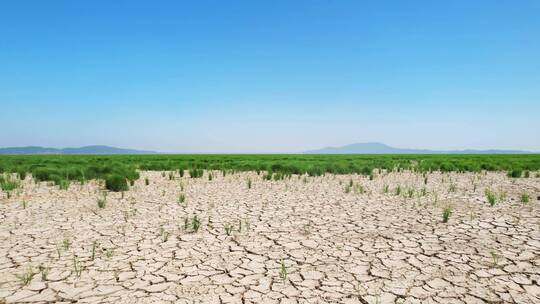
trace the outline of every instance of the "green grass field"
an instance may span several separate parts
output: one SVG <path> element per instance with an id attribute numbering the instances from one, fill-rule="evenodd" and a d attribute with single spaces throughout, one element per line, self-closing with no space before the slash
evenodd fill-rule
<path id="1" fill-rule="evenodd" d="M 0 156 L 0 173 L 17 173 L 19 178 L 24 179 L 30 172 L 36 181 L 52 181 L 59 186 L 68 181 L 84 181 L 94 179 L 103 179 L 114 183 L 119 180 L 133 181 L 139 178 L 138 170 L 179 171 L 182 175 L 187 169 L 192 177 L 202 177 L 202 170 L 220 170 L 224 173 L 238 171 L 264 171 L 269 179 L 277 179 L 293 174 L 305 174 L 316 176 L 326 173 L 339 174 L 356 173 L 370 175 L 374 169 L 428 171 L 469 171 L 478 172 L 483 170 L 492 171 L 507 171 L 511 177 L 529 177 L 531 171 L 540 170 L 540 154 L 516 155 L 367 155 L 305 155 L 301 154 L 243 155 L 215 155 L 4 155 Z M 8 178 L 4 176 L 0 181 L 4 184 L 8 183 Z"/>

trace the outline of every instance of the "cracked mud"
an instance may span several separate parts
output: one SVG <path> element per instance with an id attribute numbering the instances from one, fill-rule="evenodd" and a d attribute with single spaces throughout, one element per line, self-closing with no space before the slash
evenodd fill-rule
<path id="1" fill-rule="evenodd" d="M 427 184 L 421 174 L 408 172 L 376 174 L 373 180 L 359 175 L 328 175 L 321 177 L 293 177 L 277 181 L 267 181 L 254 172 L 223 175 L 216 170 L 209 181 L 208 172 L 201 179 L 175 176 L 173 180 L 159 172 L 141 172 L 141 178 L 125 193 L 107 193 L 104 209 L 98 207 L 97 201 L 104 196 L 100 183 L 72 184 L 67 191 L 44 183 L 36 184 L 27 177 L 22 188 L 9 198 L 3 192 L 0 201 L 0 302 L 152 303 L 157 302 L 186 303 L 540 303 L 540 178 L 512 179 L 501 173 L 432 173 L 427 175 Z M 496 195 L 496 204 L 491 207 L 485 195 L 486 188 Z M 521 193 L 529 193 L 530 200 L 527 204 L 520 201 Z M 450 212 L 447 223 L 442 221 L 444 209 Z"/>

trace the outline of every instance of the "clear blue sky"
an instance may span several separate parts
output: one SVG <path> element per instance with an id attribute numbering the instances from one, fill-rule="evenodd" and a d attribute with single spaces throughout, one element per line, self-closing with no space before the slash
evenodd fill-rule
<path id="1" fill-rule="evenodd" d="M 0 146 L 38 145 L 56 147 L 99 144 L 174 152 L 299 152 L 307 149 L 361 142 L 376 141 L 399 147 L 442 149 L 485 148 L 522 149 L 540 151 L 540 1 L 217 1 L 0 1 Z"/>

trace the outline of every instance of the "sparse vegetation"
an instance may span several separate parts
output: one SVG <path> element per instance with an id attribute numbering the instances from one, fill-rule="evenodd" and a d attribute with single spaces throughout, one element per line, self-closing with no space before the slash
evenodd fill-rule
<path id="1" fill-rule="evenodd" d="M 18 274 L 15 275 L 18 280 L 25 286 L 29 284 L 32 280 L 35 275 L 35 274 L 33 271 L 32 267 L 27 267 L 22 273 Z"/>
<path id="2" fill-rule="evenodd" d="M 130 190 L 129 189 L 128 183 L 126 178 L 120 175 L 116 175 L 111 175 L 106 178 L 106 189 L 107 189 L 114 192 L 118 192 Z"/>

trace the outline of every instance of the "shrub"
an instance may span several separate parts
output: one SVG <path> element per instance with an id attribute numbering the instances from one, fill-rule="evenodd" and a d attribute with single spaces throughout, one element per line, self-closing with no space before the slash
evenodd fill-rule
<path id="1" fill-rule="evenodd" d="M 115 175 L 111 175 L 106 178 L 106 189 L 107 189 L 114 192 L 126 191 L 130 189 L 129 188 L 126 178 L 122 176 L 114 174 Z"/>
<path id="2" fill-rule="evenodd" d="M 516 169 L 514 169 L 508 172 L 508 177 L 514 178 L 518 178 L 522 176 L 522 170 Z"/>
<path id="3" fill-rule="evenodd" d="M 522 193 L 520 197 L 520 201 L 523 203 L 528 203 L 530 199 L 529 194 L 527 193 Z"/>

